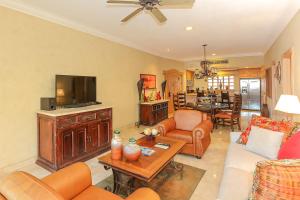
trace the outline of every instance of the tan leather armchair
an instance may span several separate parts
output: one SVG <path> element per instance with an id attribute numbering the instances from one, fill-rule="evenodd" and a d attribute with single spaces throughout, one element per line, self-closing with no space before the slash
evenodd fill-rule
<path id="1" fill-rule="evenodd" d="M 24 172 L 15 172 L 6 177 L 0 184 L 0 200 L 72 200 L 70 199 L 79 200 L 124 200 L 120 197 L 103 189 L 96 187 L 92 185 L 91 174 L 90 170 L 86 164 L 82 163 L 77 163 L 56 172 L 40 180 Z M 140 188 L 130 195 L 126 200 L 160 200 L 159 196 L 153 191 L 147 188 Z"/>
<path id="2" fill-rule="evenodd" d="M 165 120 L 159 124 L 157 128 L 162 135 L 168 137 L 184 140 L 186 143 L 184 147 L 181 152 L 182 153 L 192 155 L 198 157 L 196 158 L 201 158 L 208 147 L 211 141 L 210 134 L 213 128 L 213 125 L 211 121 L 207 116 L 207 114 L 199 111 L 191 110 L 178 110 L 174 113 L 174 117 Z"/>

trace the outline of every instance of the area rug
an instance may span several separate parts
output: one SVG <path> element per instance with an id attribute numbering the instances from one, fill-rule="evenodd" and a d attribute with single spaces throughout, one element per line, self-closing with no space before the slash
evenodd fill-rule
<path id="1" fill-rule="evenodd" d="M 166 169 L 159 174 L 148 186 L 158 193 L 161 199 L 162 200 L 189 200 L 192 195 L 198 184 L 201 180 L 205 173 L 205 170 L 186 165 L 183 165 L 183 171 L 178 171 L 169 165 Z M 95 185 L 98 187 L 105 188 L 106 186 L 113 187 L 113 177 L 112 175 Z M 135 189 L 140 188 L 138 187 L 143 187 L 143 183 L 137 181 L 135 184 Z M 125 197 L 125 190 L 123 193 L 122 190 L 120 196 Z"/>

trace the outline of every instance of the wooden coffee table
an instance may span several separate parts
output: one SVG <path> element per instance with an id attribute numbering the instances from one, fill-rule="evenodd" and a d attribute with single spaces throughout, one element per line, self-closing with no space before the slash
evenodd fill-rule
<path id="1" fill-rule="evenodd" d="M 160 136 L 156 136 L 155 140 L 148 140 L 147 137 L 143 137 L 136 142 L 141 146 L 148 147 L 154 149 L 155 153 L 150 156 L 141 155 L 138 161 L 131 162 L 124 160 L 111 160 L 111 153 L 105 155 L 98 158 L 99 163 L 103 164 L 106 170 L 112 169 L 113 173 L 114 181 L 113 192 L 119 194 L 121 187 L 126 188 L 127 194 L 131 193 L 136 179 L 140 180 L 146 183 L 148 183 L 156 177 L 167 165 L 171 163 L 176 168 L 180 169 L 173 161 L 174 156 L 182 149 L 186 142 L 179 140 Z M 165 150 L 164 149 L 153 147 L 157 143 L 163 143 L 170 144 L 169 148 Z"/>

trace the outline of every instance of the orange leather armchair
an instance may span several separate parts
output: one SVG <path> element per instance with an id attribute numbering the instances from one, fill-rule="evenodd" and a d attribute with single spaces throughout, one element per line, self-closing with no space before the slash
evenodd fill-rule
<path id="1" fill-rule="evenodd" d="M 96 187 L 92 185 L 91 174 L 90 170 L 86 164 L 82 163 L 77 163 L 56 172 L 40 180 L 24 172 L 15 172 L 6 177 L 0 184 L 0 200 L 70 200 L 72 199 L 77 200 L 124 200 L 124 199 L 103 189 Z M 160 200 L 159 196 L 153 191 L 147 188 L 140 188 L 130 195 L 126 200 Z"/>
<path id="2" fill-rule="evenodd" d="M 178 110 L 174 113 L 174 117 L 165 120 L 159 124 L 157 128 L 162 135 L 168 137 L 184 140 L 186 143 L 184 147 L 181 152 L 182 153 L 192 155 L 198 157 L 196 158 L 201 158 L 208 147 L 211 141 L 210 134 L 213 128 L 213 125 L 211 121 L 207 116 L 207 114 L 199 111 L 191 110 Z"/>

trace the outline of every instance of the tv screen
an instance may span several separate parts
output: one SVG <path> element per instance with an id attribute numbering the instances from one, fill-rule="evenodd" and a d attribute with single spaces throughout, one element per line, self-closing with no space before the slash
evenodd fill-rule
<path id="1" fill-rule="evenodd" d="M 91 104 L 96 102 L 96 77 L 80 76 L 60 75 L 56 75 L 56 100 L 57 106 L 68 106 L 84 104 Z"/>

